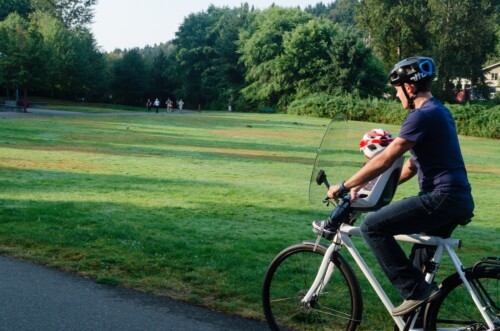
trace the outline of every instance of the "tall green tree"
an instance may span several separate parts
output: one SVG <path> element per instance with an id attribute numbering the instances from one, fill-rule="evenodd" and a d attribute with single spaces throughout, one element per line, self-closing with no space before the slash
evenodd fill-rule
<path id="1" fill-rule="evenodd" d="M 416 55 L 432 56 L 436 60 L 439 81 L 434 92 L 442 97 L 450 96 L 449 90 L 453 87 L 452 82 L 453 78 L 466 78 L 476 85 L 481 85 L 483 77 L 481 69 L 485 64 L 489 56 L 495 53 L 495 47 L 497 43 L 495 15 L 496 8 L 492 0 L 467 0 L 461 1 L 439 0 L 418 0 L 412 1 L 390 0 L 361 0 L 357 12 L 357 22 L 368 31 L 368 39 L 380 57 L 384 62 L 386 71 L 389 71 L 392 65 L 403 58 Z"/>
<path id="2" fill-rule="evenodd" d="M 254 29 L 242 34 L 240 45 L 241 59 L 248 69 L 246 77 L 248 86 L 243 89 L 244 96 L 255 105 L 279 107 L 283 111 L 293 100 L 318 92 L 330 94 L 352 93 L 362 96 L 381 96 L 386 86 L 386 79 L 382 66 L 370 49 L 366 47 L 363 38 L 351 28 L 334 24 L 331 20 L 315 18 L 298 10 L 274 7 L 258 15 L 253 26 Z"/>
<path id="3" fill-rule="evenodd" d="M 498 40 L 496 35 L 495 10 L 491 0 L 463 0 L 458 2 L 441 0 L 429 0 L 429 9 L 432 14 L 432 19 L 428 25 L 428 33 L 432 50 L 432 54 L 438 65 L 438 78 L 440 89 L 446 93 L 443 97 L 452 95 L 446 92 L 453 88 L 452 80 L 456 78 L 466 78 L 470 80 L 473 86 L 484 86 L 484 75 L 482 69 L 487 60 L 489 55 L 494 54 Z"/>
<path id="4" fill-rule="evenodd" d="M 12 13 L 4 21 L 0 22 L 0 52 L 6 55 L 0 61 L 0 83 L 11 88 L 22 88 L 24 92 L 23 100 L 27 100 L 28 91 L 42 86 L 46 83 L 45 74 L 47 53 L 43 42 L 43 38 L 39 32 L 17 13 Z"/>
<path id="5" fill-rule="evenodd" d="M 74 50 L 77 55 L 78 55 L 75 64 L 78 69 L 78 80 L 73 90 L 69 91 L 71 93 L 75 96 L 81 96 L 93 100 L 102 99 L 107 97 L 109 89 L 105 75 L 105 68 L 106 66 L 104 56 L 100 51 L 97 43 L 91 31 L 85 28 L 75 30 L 76 36 Z"/>
<path id="6" fill-rule="evenodd" d="M 120 103 L 136 105 L 143 105 L 147 89 L 147 85 L 148 73 L 146 65 L 143 58 L 140 53 L 139 49 L 135 48 L 125 52 L 122 57 L 115 60 L 113 64 L 111 86 L 113 99 L 116 103 Z"/>
<path id="7" fill-rule="evenodd" d="M 157 55 L 153 58 L 152 63 L 149 68 L 150 72 L 149 76 L 151 83 L 147 89 L 147 93 L 149 98 L 158 97 L 168 97 L 168 85 L 169 81 L 168 72 L 168 65 L 169 65 L 167 56 L 163 50 L 160 50 Z"/>
<path id="8" fill-rule="evenodd" d="M 68 28 L 78 28 L 87 27 L 92 21 L 94 17 L 94 11 L 93 7 L 97 4 L 98 0 L 0 0 L 0 21 L 4 19 L 11 13 L 17 13 L 26 20 L 30 14 L 36 11 L 44 12 L 59 20 L 65 26 Z"/>
<path id="9" fill-rule="evenodd" d="M 19 14 L 23 18 L 27 19 L 29 15 L 32 11 L 31 0 L 0 0 L 0 21 L 4 20 L 10 13 L 15 13 Z"/>
<path id="10" fill-rule="evenodd" d="M 279 103 L 285 106 L 296 96 L 301 97 L 311 93 L 327 91 L 332 86 L 332 82 L 325 78 L 330 67 L 331 59 L 330 53 L 333 42 L 339 32 L 339 28 L 329 21 L 314 19 L 298 26 L 284 36 L 283 47 L 283 52 L 277 59 L 276 72 L 272 78 L 277 86 L 280 86 L 283 96 Z"/>
<path id="11" fill-rule="evenodd" d="M 180 80 L 181 86 L 176 92 L 178 98 L 182 98 L 193 107 L 199 104 L 205 106 L 206 98 L 203 92 L 202 81 L 202 76 L 206 68 L 210 67 L 210 62 L 215 56 L 215 52 L 213 47 L 215 34 L 210 33 L 214 26 L 218 16 L 216 7 L 210 6 L 207 12 L 202 12 L 190 14 L 183 22 L 176 33 L 176 37 L 173 42 L 177 48 L 176 58 L 178 65 L 178 76 Z"/>
<path id="12" fill-rule="evenodd" d="M 390 70 L 392 65 L 400 59 L 418 54 L 425 55 L 430 55 L 429 42 L 429 36 L 426 35 L 426 26 L 431 18 L 430 11 L 427 4 L 429 0 L 415 0 L 411 1 L 391 0 L 361 0 L 356 11 L 356 18 L 359 25 L 363 30 L 368 31 L 368 35 L 367 40 L 377 53 L 384 61 L 385 69 Z"/>
<path id="13" fill-rule="evenodd" d="M 344 26 L 355 26 L 355 19 L 356 5 L 358 4 L 358 0 L 337 0 L 333 2 L 325 5 L 323 2 L 318 2 L 315 6 L 309 5 L 303 10 L 315 16 L 328 19 L 334 23 L 338 23 Z"/>
<path id="14" fill-rule="evenodd" d="M 68 28 L 79 28 L 86 27 L 92 22 L 94 15 L 94 11 L 93 7 L 97 4 L 98 0 L 31 0 L 31 4 L 34 10 L 39 10 L 49 14 L 60 21 L 65 26 Z"/>
<path id="15" fill-rule="evenodd" d="M 45 12 L 38 11 L 32 15 L 32 21 L 43 37 L 44 41 L 44 45 L 48 51 L 46 71 L 46 76 L 50 85 L 49 87 L 50 95 L 54 97 L 61 97 L 73 99 L 90 96 L 97 98 L 102 86 L 104 70 L 104 57 L 99 51 L 95 40 L 92 34 L 87 30 L 83 28 L 75 29 L 68 29 L 61 22 Z"/>
<path id="16" fill-rule="evenodd" d="M 239 31 L 245 28 L 252 19 L 253 15 L 247 4 L 233 9 L 223 8 L 220 18 L 218 19 L 213 31 L 216 35 L 214 42 L 214 50 L 216 55 L 212 60 L 209 67 L 205 70 L 202 76 L 202 85 L 207 96 L 211 101 L 209 105 L 213 109 L 225 109 L 229 103 L 235 103 L 239 96 L 239 92 L 244 84 L 244 67 L 239 61 L 239 55 L 237 52 L 237 42 L 239 38 Z"/>
<path id="17" fill-rule="evenodd" d="M 335 5 L 330 12 L 330 18 L 334 23 L 338 23 L 345 26 L 355 26 L 355 21 L 356 7 L 358 3 L 358 0 L 336 0 L 334 3 Z"/>
<path id="18" fill-rule="evenodd" d="M 285 8 L 274 6 L 258 14 L 248 28 L 240 34 L 239 48 L 240 60 L 246 67 L 246 71 L 245 78 L 247 83 L 246 87 L 242 89 L 242 93 L 246 100 L 255 106 L 277 106 L 280 102 L 286 103 L 286 92 L 281 84 L 284 80 L 279 76 L 282 72 L 278 70 L 280 56 L 284 54 L 284 39 L 286 34 L 291 32 L 298 26 L 311 20 L 312 16 L 298 9 Z"/>
<path id="19" fill-rule="evenodd" d="M 189 15 L 181 25 L 173 42 L 177 50 L 176 56 L 177 64 L 177 76 L 181 85 L 176 91 L 177 97 L 182 97 L 189 106 L 194 107 L 200 106 L 215 108 L 227 107 L 228 99 L 240 89 L 244 81 L 243 76 L 244 68 L 239 62 L 236 43 L 239 37 L 239 30 L 245 27 L 251 15 L 248 5 L 243 5 L 238 8 L 218 8 L 212 5 L 206 11 Z"/>
<path id="20" fill-rule="evenodd" d="M 333 40 L 329 53 L 330 59 L 326 73 L 324 77 L 330 84 L 329 94 L 348 93 L 355 94 L 364 97 L 370 96 L 381 97 L 386 88 L 387 80 L 382 64 L 374 54 L 371 49 L 366 46 L 360 33 L 352 29 L 341 29 Z"/>
<path id="21" fill-rule="evenodd" d="M 370 49 L 366 47 L 360 34 L 351 29 L 341 28 L 329 21 L 315 19 L 298 26 L 291 32 L 285 35 L 284 44 L 284 52 L 279 58 L 276 73 L 277 85 L 281 86 L 284 95 L 279 103 L 285 107 L 294 99 L 301 98 L 314 93 L 324 93 L 332 95 L 348 93 L 363 96 L 381 96 L 386 86 L 386 79 L 382 66 Z"/>

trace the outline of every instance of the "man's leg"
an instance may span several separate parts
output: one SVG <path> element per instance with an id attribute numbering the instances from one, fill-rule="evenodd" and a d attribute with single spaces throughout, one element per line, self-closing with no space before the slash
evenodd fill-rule
<path id="1" fill-rule="evenodd" d="M 419 221 L 428 217 L 428 213 L 422 207 L 420 201 L 420 197 L 414 197 L 395 202 L 377 211 L 367 214 L 363 222 L 360 227 L 362 235 L 365 241 L 371 249 L 385 274 L 391 282 L 405 299 L 411 297 L 414 292 L 424 281 L 424 275 L 410 262 L 405 253 L 394 238 L 394 235 L 401 234 L 410 234 L 423 232 L 425 226 Z"/>

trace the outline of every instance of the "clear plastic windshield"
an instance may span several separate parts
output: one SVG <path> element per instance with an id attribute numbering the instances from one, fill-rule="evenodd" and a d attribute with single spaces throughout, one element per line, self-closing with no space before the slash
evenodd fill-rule
<path id="1" fill-rule="evenodd" d="M 348 122 L 344 114 L 338 114 L 332 119 L 327 128 L 318 149 L 310 180 L 309 189 L 309 199 L 312 204 L 322 204 L 322 200 L 326 197 L 327 189 L 324 183 L 324 177 L 332 185 L 337 184 L 343 180 L 347 179 L 361 167 L 363 160 L 359 152 L 359 134 L 353 134 L 349 128 Z"/>

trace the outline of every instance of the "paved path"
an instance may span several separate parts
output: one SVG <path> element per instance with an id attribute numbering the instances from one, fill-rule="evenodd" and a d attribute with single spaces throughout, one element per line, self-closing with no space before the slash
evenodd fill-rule
<path id="1" fill-rule="evenodd" d="M 58 330 L 118 330 L 122 331 L 135 330 L 179 330 L 186 331 L 190 330 L 203 331 L 232 330 L 252 331 L 269 330 L 264 323 L 214 312 L 207 309 L 160 297 L 122 288 L 104 285 L 64 272 L 6 257 L 0 256 L 0 330 L 41 330 L 45 331 Z"/>
<path id="2" fill-rule="evenodd" d="M 167 113 L 163 111 L 156 113 L 154 111 L 148 112 L 135 112 L 131 111 L 121 112 L 99 113 L 90 113 L 80 112 L 64 111 L 45 109 L 29 108 L 27 113 L 15 111 L 4 111 L 0 109 L 0 118 L 25 118 L 38 117 L 55 116 L 78 117 L 91 117 L 114 116 L 137 116 L 154 115 L 156 116 L 174 114 L 180 114 L 178 113 L 186 114 L 195 113 L 194 111 L 188 110 L 183 110 L 182 112 L 176 111 L 172 113 Z"/>

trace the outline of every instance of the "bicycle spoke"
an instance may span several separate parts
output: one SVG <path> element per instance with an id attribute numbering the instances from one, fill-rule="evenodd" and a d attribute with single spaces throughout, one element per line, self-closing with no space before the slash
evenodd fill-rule
<path id="1" fill-rule="evenodd" d="M 361 314 L 354 315 L 354 311 L 358 312 L 362 311 L 358 305 L 355 311 L 353 305 L 360 303 L 357 298 L 360 294 L 359 284 L 357 288 L 353 280 L 352 270 L 347 268 L 345 261 L 339 262 L 340 257 L 336 255 L 332 262 L 337 264 L 336 270 L 332 273 L 327 286 L 320 284 L 316 292 L 306 304 L 302 300 L 309 290 L 315 279 L 324 254 L 324 249 L 315 250 L 309 245 L 296 245 L 282 252 L 271 265 L 265 277 L 263 292 L 263 304 L 266 317 L 272 329 L 277 330 L 287 329 L 306 330 L 344 330 L 351 329 L 359 322 Z"/>
<path id="2" fill-rule="evenodd" d="M 471 325 L 476 323 L 476 321 L 472 320 L 460 320 L 452 319 L 454 320 L 448 319 L 438 319 L 437 321 L 440 323 L 450 324 L 457 325 Z"/>
<path id="3" fill-rule="evenodd" d="M 325 308 L 321 309 L 317 309 L 317 308 L 313 310 L 315 310 L 321 313 L 327 314 L 331 316 L 337 317 L 349 320 L 353 320 L 350 315 L 350 314 L 342 312 L 337 310 Z"/>
<path id="4" fill-rule="evenodd" d="M 278 302 L 289 301 L 295 299 L 295 297 L 289 297 L 285 298 L 275 299 L 270 300 L 270 302 Z"/>
<path id="5" fill-rule="evenodd" d="M 485 287 L 482 282 L 478 279 L 476 279 L 471 282 L 476 290 L 476 291 L 481 299 L 482 300 L 480 301 L 485 303 L 485 307 L 491 312 L 497 311 L 498 312 L 500 310 L 495 301 L 485 288 Z M 494 315 L 498 317 L 498 313 Z"/>
<path id="6" fill-rule="evenodd" d="M 499 274 L 498 269 L 492 268 L 476 268 L 474 272 L 468 271 L 467 278 L 478 298 L 482 308 L 478 309 L 471 297 L 469 292 L 457 274 L 449 277 L 443 284 L 443 293 L 432 306 L 429 316 L 428 324 L 431 329 L 435 328 L 439 330 L 453 327 L 458 330 L 479 331 L 490 329 L 481 312 L 486 313 L 497 329 L 500 325 L 500 321 L 498 317 L 498 308 L 499 292 Z"/>

